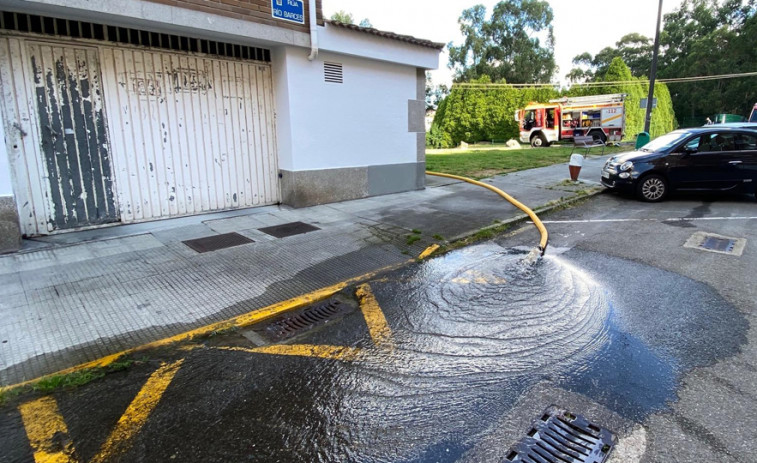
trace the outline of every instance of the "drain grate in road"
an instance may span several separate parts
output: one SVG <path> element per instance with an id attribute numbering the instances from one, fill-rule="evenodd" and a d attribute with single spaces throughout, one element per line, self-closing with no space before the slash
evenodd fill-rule
<path id="1" fill-rule="evenodd" d="M 591 423 L 583 417 L 552 406 L 547 409 L 540 419 L 536 420 L 525 437 L 511 448 L 503 463 L 514 462 L 541 463 L 601 463 L 606 460 L 614 444 L 613 436 L 610 432 Z"/>
<path id="2" fill-rule="evenodd" d="M 228 233 L 196 239 L 183 241 L 184 244 L 199 253 L 204 253 L 246 244 L 253 243 L 254 241 L 244 236 L 237 233 Z"/>
<path id="3" fill-rule="evenodd" d="M 729 253 L 733 251 L 735 244 L 735 240 L 712 237 L 707 237 L 701 245 L 702 248 L 706 250 L 722 252 Z"/>
<path id="4" fill-rule="evenodd" d="M 355 305 L 339 297 L 335 297 L 315 305 L 310 306 L 301 311 L 285 315 L 277 318 L 267 324 L 255 328 L 254 331 L 271 342 L 280 342 L 304 333 L 311 330 L 316 327 L 323 325 L 350 312 L 355 309 Z"/>
<path id="5" fill-rule="evenodd" d="M 710 233 L 701 232 L 697 232 L 690 237 L 684 245 L 684 247 L 691 248 L 716 253 L 737 256 L 741 256 L 746 244 L 746 240 L 742 238 L 736 238 L 723 236 Z"/>
<path id="6" fill-rule="evenodd" d="M 261 228 L 258 230 L 277 238 L 282 238 L 310 232 L 320 230 L 319 228 L 312 225 L 301 222 L 294 222 L 276 226 Z"/>

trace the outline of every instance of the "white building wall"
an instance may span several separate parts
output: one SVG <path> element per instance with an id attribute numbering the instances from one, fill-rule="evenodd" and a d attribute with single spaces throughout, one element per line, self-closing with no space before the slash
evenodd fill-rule
<path id="1" fill-rule="evenodd" d="M 289 108 L 290 104 L 289 75 L 287 65 L 287 56 L 289 52 L 286 48 L 280 47 L 272 49 L 272 74 L 274 91 L 275 109 L 275 118 L 277 138 L 278 154 L 278 164 L 280 169 L 289 170 L 293 170 L 292 142 L 292 136 L 290 114 Z M 300 49 L 298 53 L 305 54 L 304 50 Z"/>
<path id="2" fill-rule="evenodd" d="M 11 180 L 10 165 L 4 140 L 0 145 L 0 196 L 13 196 L 13 191 Z"/>
<path id="3" fill-rule="evenodd" d="M 437 69 L 439 60 L 439 50 L 396 40 L 381 37 L 365 32 L 356 31 L 336 26 L 332 26 L 327 24 L 327 27 L 318 27 L 318 36 L 320 50 L 401 64 L 428 69 Z"/>
<path id="4" fill-rule="evenodd" d="M 416 134 L 408 132 L 408 100 L 416 100 L 417 76 L 415 67 L 326 52 L 321 52 L 316 60 L 310 62 L 302 49 L 288 48 L 285 53 L 289 96 L 288 119 L 288 128 L 291 134 L 290 152 L 285 151 L 286 123 L 279 127 L 280 139 L 281 168 L 295 171 L 412 163 L 416 162 Z M 344 84 L 327 83 L 324 79 L 324 61 L 343 65 Z M 281 103 L 278 107 L 279 112 L 286 111 Z M 277 80 L 281 81 L 282 77 L 278 72 Z"/>

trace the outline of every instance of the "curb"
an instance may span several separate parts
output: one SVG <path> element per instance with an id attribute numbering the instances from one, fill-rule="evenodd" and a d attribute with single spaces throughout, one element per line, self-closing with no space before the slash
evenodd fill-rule
<path id="1" fill-rule="evenodd" d="M 70 374 L 85 370 L 107 367 L 123 357 L 147 350 L 173 345 L 210 335 L 217 332 L 247 327 L 284 313 L 295 310 L 325 299 L 352 285 L 366 281 L 384 273 L 392 271 L 432 256 L 439 248 L 439 244 L 432 244 L 417 257 L 358 276 L 343 281 L 330 286 L 236 316 L 226 320 L 199 327 L 176 335 L 131 348 L 84 363 L 18 383 L 0 387 L 0 392 L 6 392 L 18 388 L 32 385 L 42 380 L 57 376 Z M 524 213 L 498 223 L 456 236 L 445 242 L 449 244 L 470 237 L 482 231 L 526 221 L 532 217 Z M 531 211 L 535 216 L 535 211 L 542 213 L 600 194 L 602 189 L 588 194 L 571 198 L 543 208 L 537 208 Z"/>
<path id="2" fill-rule="evenodd" d="M 528 221 L 531 218 L 526 214 L 521 214 L 516 216 L 515 216 L 473 231 L 454 236 L 447 241 L 448 244 L 454 242 L 465 239 L 479 232 L 498 228 L 504 225 L 511 225 Z M 566 206 L 597 195 L 602 194 L 605 190 L 597 190 L 583 195 L 572 197 L 548 206 L 542 206 L 536 207 L 533 211 L 540 214 L 544 213 L 548 213 L 558 208 Z"/>
<path id="3" fill-rule="evenodd" d="M 0 393 L 23 387 L 32 385 L 42 380 L 56 376 L 72 374 L 80 371 L 107 367 L 123 357 L 147 350 L 178 344 L 207 336 L 216 333 L 233 329 L 244 328 L 287 312 L 295 310 L 328 298 L 350 286 L 364 282 L 384 273 L 396 270 L 416 261 L 416 259 L 410 259 L 351 278 L 327 287 L 239 315 L 226 320 L 206 325 L 172 336 L 147 343 L 77 365 L 21 382 L 0 387 Z M 428 255 L 432 246 L 423 253 Z"/>

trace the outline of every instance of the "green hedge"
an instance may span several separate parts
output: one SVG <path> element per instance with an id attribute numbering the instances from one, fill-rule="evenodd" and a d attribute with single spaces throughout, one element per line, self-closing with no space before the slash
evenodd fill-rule
<path id="1" fill-rule="evenodd" d="M 559 93 L 552 89 L 536 89 L 532 88 L 518 89 L 505 86 L 484 88 L 454 87 L 451 92 L 439 105 L 430 131 L 427 135 L 427 145 L 438 148 L 447 148 L 458 146 L 462 140 L 468 143 L 493 140 L 518 138 L 518 125 L 514 118 L 515 111 L 534 101 L 545 101 L 559 97 Z M 487 77 L 474 83 L 491 83 Z"/>
<path id="2" fill-rule="evenodd" d="M 455 86 L 447 97 L 440 103 L 430 130 L 427 134 L 427 146 L 437 148 L 451 148 L 459 145 L 461 141 L 472 143 L 497 139 L 518 139 L 519 133 L 518 125 L 514 118 L 514 112 L 532 102 L 545 102 L 563 96 L 582 96 L 613 93 L 624 93 L 628 95 L 626 99 L 626 139 L 631 140 L 644 128 L 645 110 L 640 109 L 640 100 L 647 97 L 648 84 L 640 83 L 587 87 L 578 87 L 562 92 L 547 88 L 516 88 L 504 86 L 493 86 L 482 88 Z M 657 108 L 653 112 L 650 130 L 652 138 L 673 130 L 676 122 L 669 91 L 665 84 L 655 84 L 655 95 L 658 100 Z M 631 74 L 630 70 L 620 58 L 615 58 L 609 68 L 603 81 L 637 81 Z M 486 77 L 473 83 L 491 83 Z"/>

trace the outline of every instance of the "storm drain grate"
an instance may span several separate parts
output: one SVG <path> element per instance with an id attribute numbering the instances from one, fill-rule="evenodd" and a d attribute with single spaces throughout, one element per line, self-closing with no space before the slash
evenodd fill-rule
<path id="1" fill-rule="evenodd" d="M 272 342 L 278 342 L 283 341 L 325 324 L 334 319 L 352 311 L 355 307 L 351 304 L 338 298 L 333 298 L 321 303 L 311 306 L 297 313 L 289 314 L 276 319 L 260 328 L 256 328 L 255 331 Z"/>
<path id="2" fill-rule="evenodd" d="M 721 252 L 732 252 L 736 243 L 735 240 L 711 237 L 707 237 L 701 245 L 703 249 L 716 251 Z"/>
<path id="3" fill-rule="evenodd" d="M 503 462 L 554 463 L 601 463 L 605 461 L 614 445 L 613 436 L 610 432 L 591 423 L 583 417 L 552 406 L 537 420 L 524 438 L 512 447 Z"/>
<path id="4" fill-rule="evenodd" d="M 696 232 L 685 242 L 684 247 L 696 249 L 710 252 L 736 256 L 742 255 L 746 245 L 746 239 L 729 237 L 710 233 L 700 232 Z"/>
<path id="5" fill-rule="evenodd" d="M 294 222 L 276 226 L 261 228 L 258 230 L 277 238 L 282 238 L 315 231 L 320 229 L 314 226 L 301 222 Z"/>
<path id="6" fill-rule="evenodd" d="M 196 239 L 183 241 L 184 244 L 199 253 L 204 253 L 246 244 L 253 243 L 254 241 L 244 236 L 237 233 L 228 233 Z"/>

